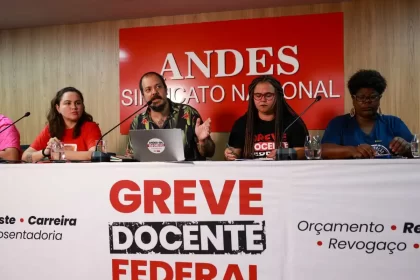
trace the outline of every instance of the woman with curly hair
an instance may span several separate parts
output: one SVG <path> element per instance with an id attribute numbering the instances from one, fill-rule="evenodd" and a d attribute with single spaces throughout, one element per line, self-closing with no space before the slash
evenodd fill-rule
<path id="1" fill-rule="evenodd" d="M 322 152 L 323 158 L 334 159 L 359 158 L 372 158 L 379 156 L 401 155 L 402 156 L 411 157 L 410 144 L 413 135 L 402 120 L 395 116 L 382 114 L 380 108 L 380 101 L 387 86 L 385 78 L 378 72 L 374 70 L 360 70 L 351 77 L 348 82 L 348 88 L 352 98 L 353 106 L 349 114 L 339 116 L 330 121 L 325 131 L 322 141 Z"/>

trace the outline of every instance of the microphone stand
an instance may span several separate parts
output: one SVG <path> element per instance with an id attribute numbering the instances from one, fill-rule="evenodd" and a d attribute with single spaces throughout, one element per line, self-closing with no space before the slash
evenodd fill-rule
<path id="1" fill-rule="evenodd" d="M 102 152 L 103 151 L 98 151 L 98 146 L 101 140 L 108 134 L 123 123 L 134 115 L 148 106 L 150 106 L 153 101 L 156 98 L 153 98 L 147 102 L 144 106 L 137 110 L 122 121 L 112 128 L 107 132 L 101 136 L 101 137 L 98 141 L 95 147 L 95 151 L 93 153 L 92 151 L 91 160 L 93 162 L 110 162 L 111 158 L 110 154 Z"/>
<path id="2" fill-rule="evenodd" d="M 30 116 L 30 112 L 26 112 L 25 115 L 20 118 L 11 124 L 7 126 L 3 129 L 0 131 L 0 134 L 12 126 L 18 122 L 22 119 L 26 117 Z"/>
<path id="3" fill-rule="evenodd" d="M 279 148 L 276 151 L 276 160 L 280 161 L 283 160 L 296 160 L 297 158 L 297 154 L 295 149 L 291 148 L 283 148 L 282 146 L 283 142 L 283 138 L 288 129 L 298 120 L 316 103 L 322 99 L 322 96 L 317 96 L 315 100 L 296 118 L 288 125 L 281 135 L 280 144 Z"/>

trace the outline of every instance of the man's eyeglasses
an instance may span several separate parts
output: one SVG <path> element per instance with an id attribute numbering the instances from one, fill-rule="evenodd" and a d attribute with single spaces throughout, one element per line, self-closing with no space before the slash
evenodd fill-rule
<path id="1" fill-rule="evenodd" d="M 267 101 L 271 101 L 274 97 L 275 93 L 271 93 L 270 92 L 266 93 L 254 93 L 254 99 L 259 101 L 260 99 L 261 101 L 264 97 Z"/>
<path id="2" fill-rule="evenodd" d="M 361 103 L 374 102 L 379 100 L 382 96 L 383 95 L 379 95 L 363 96 L 353 95 L 352 97 L 356 99 L 356 101 Z"/>

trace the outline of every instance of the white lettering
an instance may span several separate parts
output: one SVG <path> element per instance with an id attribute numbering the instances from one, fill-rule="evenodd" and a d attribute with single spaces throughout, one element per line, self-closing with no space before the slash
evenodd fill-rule
<path id="1" fill-rule="evenodd" d="M 184 250 L 199 250 L 199 245 L 197 244 L 191 244 L 192 241 L 197 241 L 198 239 L 197 233 L 198 231 L 198 226 L 196 225 L 191 225 L 187 227 L 183 227 L 184 243 Z M 192 232 L 196 232 L 193 236 Z"/>
<path id="2" fill-rule="evenodd" d="M 223 101 L 225 97 L 225 92 L 223 87 L 219 85 L 216 85 L 212 87 L 210 91 L 210 96 L 213 102 L 218 103 Z M 221 93 L 221 95 L 220 99 L 215 99 L 214 94 L 215 89 L 220 89 Z"/>
<path id="3" fill-rule="evenodd" d="M 245 230 L 245 226 L 243 225 L 237 225 L 231 224 L 233 225 L 225 225 L 224 229 L 226 230 L 224 231 L 230 231 L 231 233 L 231 240 L 232 250 L 236 251 L 239 250 L 239 240 L 238 242 L 239 236 L 239 231 L 243 231 Z"/>
<path id="4" fill-rule="evenodd" d="M 131 231 L 127 227 L 121 226 L 114 226 L 112 227 L 113 245 L 113 249 L 116 250 L 127 250 L 132 245 L 133 241 L 133 236 Z M 120 243 L 120 237 L 119 239 L 120 234 L 124 234 L 126 238 L 125 237 L 126 241 L 124 243 Z"/>
<path id="5" fill-rule="evenodd" d="M 217 77 L 227 77 L 234 76 L 241 72 L 243 68 L 244 64 L 242 54 L 236 50 L 230 49 L 226 49 L 228 50 L 218 50 L 214 51 L 218 54 L 218 73 L 214 76 Z M 230 74 L 226 73 L 226 53 L 229 53 L 228 52 L 232 53 L 235 57 L 235 67 L 234 71 Z"/>
<path id="6" fill-rule="evenodd" d="M 128 89 L 126 89 L 122 92 L 122 96 L 123 100 L 121 100 L 121 102 L 123 106 L 131 106 L 133 103 L 133 98 L 129 96 L 134 94 L 132 92 L 132 91 Z M 123 99 L 128 99 L 129 101 L 127 102 Z"/>
<path id="7" fill-rule="evenodd" d="M 295 57 L 284 54 L 284 50 L 288 49 L 292 50 L 294 54 L 298 54 L 297 46 L 284 46 L 278 50 L 278 56 L 280 61 L 293 66 L 294 70 L 290 72 L 286 72 L 281 66 L 280 64 L 277 64 L 277 74 L 279 75 L 283 74 L 290 75 L 296 74 L 299 69 L 299 62 Z"/>
<path id="8" fill-rule="evenodd" d="M 323 93 L 326 98 L 328 98 L 328 95 L 326 91 L 325 86 L 324 86 L 322 81 L 319 81 L 314 97 L 315 98 L 317 97 L 318 93 Z"/>
<path id="9" fill-rule="evenodd" d="M 286 82 L 288 83 L 283 84 L 284 98 L 288 100 L 289 99 L 294 99 L 296 97 L 297 93 L 297 89 L 295 84 L 291 82 Z M 294 91 L 293 95 L 289 97 L 286 94 L 286 88 L 289 84 L 290 85 L 293 87 Z"/>
<path id="10" fill-rule="evenodd" d="M 249 48 L 245 49 L 249 52 L 249 73 L 245 74 L 248 76 L 265 75 L 272 75 L 273 73 L 273 65 L 271 65 L 268 71 L 264 72 L 257 72 L 257 68 L 258 64 L 261 64 L 264 68 L 266 64 L 266 54 L 263 54 L 261 58 L 257 60 L 257 53 L 259 50 L 268 52 L 268 53 L 271 57 L 273 54 L 273 49 L 270 47 L 266 47 L 264 48 Z"/>
<path id="11" fill-rule="evenodd" d="M 201 248 L 201 250 L 209 250 L 208 241 L 212 243 L 216 250 L 223 251 L 224 249 L 224 242 L 223 225 L 216 225 L 216 232 L 215 236 L 208 226 L 204 225 L 201 225 L 200 228 Z"/>
<path id="12" fill-rule="evenodd" d="M 156 232 L 155 229 L 150 226 L 144 226 L 140 227 L 136 230 L 134 238 L 136 243 L 139 248 L 146 251 L 155 248 L 159 240 Z M 146 244 L 146 243 L 143 242 L 142 237 L 141 239 L 143 233 L 148 233 L 150 236 L 150 242 Z"/>
<path id="13" fill-rule="evenodd" d="M 165 72 L 172 72 L 173 74 L 171 79 L 174 80 L 179 80 L 183 79 L 183 78 L 179 70 L 178 66 L 172 53 L 168 53 L 167 55 L 161 71 L 161 75 L 163 76 Z M 167 66 L 168 63 L 170 68 L 166 68 Z"/>
<path id="14" fill-rule="evenodd" d="M 303 91 L 305 91 L 307 96 L 310 98 L 312 98 L 312 81 L 310 81 L 309 84 L 309 91 L 306 89 L 303 83 L 304 82 L 299 82 L 299 95 L 301 99 L 303 94 Z"/>
<path id="15" fill-rule="evenodd" d="M 193 97 L 197 103 L 201 103 L 200 102 L 198 98 L 197 94 L 194 87 L 191 87 L 189 93 L 188 97 L 187 98 L 187 103 L 186 101 L 187 105 Z"/>
<path id="16" fill-rule="evenodd" d="M 245 84 L 242 84 L 241 86 L 241 90 L 240 92 L 234 84 L 232 84 L 232 99 L 235 103 L 236 99 L 236 95 L 238 95 L 240 100 L 243 101 L 245 100 Z"/>
<path id="17" fill-rule="evenodd" d="M 202 90 L 202 100 L 203 98 L 202 102 L 205 103 L 206 101 L 206 89 L 209 89 L 209 86 L 197 86 L 199 87 L 197 88 Z"/>
<path id="18" fill-rule="evenodd" d="M 168 88 L 168 95 L 169 95 L 171 100 L 175 102 L 182 103 L 187 99 L 184 97 L 185 89 L 181 88 L 176 88 L 174 89 Z M 179 102 L 178 98 L 178 95 L 180 95 L 182 99 Z M 179 94 L 178 92 L 179 90 Z M 173 95 L 172 93 L 173 91 Z"/>
<path id="19" fill-rule="evenodd" d="M 259 234 L 255 234 L 255 231 L 259 231 L 262 232 L 263 230 L 262 225 L 260 224 L 256 224 L 254 225 L 248 225 L 246 228 L 246 234 L 247 250 L 260 251 L 261 251 L 265 248 L 263 248 L 263 244 L 255 244 L 255 241 L 260 241 L 262 238 L 261 233 Z"/>
<path id="20" fill-rule="evenodd" d="M 192 63 L 190 62 L 193 62 L 204 75 L 206 78 L 210 78 L 210 70 L 211 66 L 210 61 L 210 54 L 214 52 L 212 51 L 204 51 L 204 52 L 207 56 L 207 64 L 205 65 L 198 57 L 194 52 L 185 52 L 188 58 L 188 76 L 184 77 L 187 79 L 193 79 L 196 77 L 192 75 Z"/>
<path id="21" fill-rule="evenodd" d="M 331 80 L 329 80 L 329 88 L 330 98 L 338 98 L 340 97 L 339 93 L 338 95 L 334 95 L 333 92 L 333 81 Z"/>
<path id="22" fill-rule="evenodd" d="M 174 251 L 180 248 L 182 244 L 182 241 L 174 241 L 173 243 L 169 243 L 167 240 L 167 236 L 169 232 L 173 233 L 175 235 L 181 235 L 181 230 L 175 226 L 169 225 L 164 227 L 163 227 L 159 235 L 160 239 L 160 242 L 165 249 Z"/>

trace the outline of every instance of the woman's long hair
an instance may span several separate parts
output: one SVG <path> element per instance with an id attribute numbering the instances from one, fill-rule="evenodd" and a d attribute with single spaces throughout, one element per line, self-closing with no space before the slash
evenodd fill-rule
<path id="1" fill-rule="evenodd" d="M 89 121 L 93 121 L 93 117 L 89 114 L 85 112 L 84 99 L 82 93 L 77 89 L 73 87 L 66 87 L 57 92 L 56 96 L 51 100 L 51 104 L 50 109 L 47 116 L 47 120 L 49 125 L 49 132 L 51 137 L 57 137 L 58 139 L 62 139 L 66 128 L 64 120 L 61 114 L 60 115 L 55 106 L 60 104 L 63 95 L 67 92 L 74 92 L 78 94 L 82 102 L 83 106 L 83 111 L 81 116 L 74 128 L 73 135 L 73 139 L 79 137 L 81 132 L 81 127 L 85 122 Z"/>
<path id="2" fill-rule="evenodd" d="M 287 104 L 284 98 L 284 94 L 283 89 L 281 83 L 272 76 L 265 75 L 256 78 L 252 81 L 248 88 L 249 97 L 249 101 L 247 113 L 246 129 L 245 138 L 245 142 L 243 154 L 243 158 L 254 158 L 254 129 L 258 115 L 258 111 L 255 105 L 254 100 L 254 91 L 257 84 L 262 83 L 270 83 L 274 87 L 276 96 L 276 104 L 274 105 L 275 123 L 275 148 L 278 149 L 282 140 L 281 135 L 283 134 L 284 124 L 284 120 L 288 120 L 288 122 L 298 116 L 295 111 Z"/>

